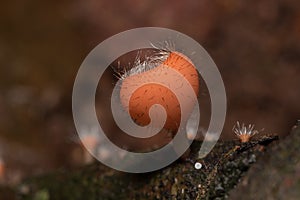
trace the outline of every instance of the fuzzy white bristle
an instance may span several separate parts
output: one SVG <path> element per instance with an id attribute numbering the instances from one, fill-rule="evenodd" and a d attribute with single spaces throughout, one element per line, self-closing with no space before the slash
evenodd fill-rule
<path id="1" fill-rule="evenodd" d="M 154 54 L 150 56 L 144 56 L 146 57 L 142 60 L 139 52 L 138 55 L 137 55 L 133 64 L 133 67 L 129 70 L 128 71 L 126 70 L 123 71 L 122 75 L 119 76 L 119 79 L 123 80 L 127 77 L 145 72 L 150 70 L 158 66 L 164 62 L 168 57 L 169 56 L 169 52 L 162 50 L 158 51 L 160 52 Z"/>
<path id="2" fill-rule="evenodd" d="M 151 43 L 151 46 L 155 49 L 169 52 L 176 51 L 175 44 L 175 43 L 170 40 L 166 40 L 162 42 L 158 42 L 155 44 Z"/>
<path id="3" fill-rule="evenodd" d="M 254 129 L 255 126 L 251 124 L 250 124 L 247 126 L 243 123 L 241 126 L 238 120 L 237 123 L 233 128 L 233 132 L 238 136 L 245 135 L 249 135 L 251 137 L 258 133 L 260 132 Z"/>
<path id="4" fill-rule="evenodd" d="M 142 73 L 150 70 L 158 66 L 164 62 L 167 59 L 171 52 L 175 51 L 175 44 L 171 41 L 167 41 L 166 39 L 166 41 L 155 43 L 157 44 L 150 43 L 152 47 L 157 51 L 151 55 L 146 55 L 146 56 L 142 58 L 141 56 L 141 52 L 139 51 L 134 61 L 133 66 L 130 70 L 126 70 L 126 67 L 123 67 L 123 70 L 120 73 L 119 70 L 116 70 L 118 80 L 123 80 L 128 77 L 134 75 Z M 118 62 L 118 68 L 121 68 L 120 66 L 120 62 Z"/>

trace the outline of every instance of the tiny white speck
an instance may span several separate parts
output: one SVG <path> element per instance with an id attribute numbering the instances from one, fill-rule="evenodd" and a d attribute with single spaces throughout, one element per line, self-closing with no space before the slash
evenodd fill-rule
<path id="1" fill-rule="evenodd" d="M 202 164 L 198 162 L 196 162 L 194 166 L 196 170 L 197 169 L 201 169 L 202 168 Z"/>

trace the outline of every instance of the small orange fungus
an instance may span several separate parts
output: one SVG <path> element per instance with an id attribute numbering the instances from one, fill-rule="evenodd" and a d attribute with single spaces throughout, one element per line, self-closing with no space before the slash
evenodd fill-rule
<path id="1" fill-rule="evenodd" d="M 177 131 L 181 121 L 181 116 L 186 121 L 196 102 L 187 100 L 193 95 L 198 96 L 199 84 L 199 77 L 196 68 L 188 58 L 181 53 L 175 52 L 168 52 L 167 56 L 165 56 L 163 61 L 156 66 L 152 68 L 123 78 L 120 93 L 121 102 L 125 107 L 127 101 L 130 105 L 126 108 L 133 120 L 138 124 L 144 126 L 150 123 L 149 110 L 153 104 L 158 104 L 163 106 L 166 112 L 167 116 L 166 122 L 164 128 L 173 132 Z M 178 88 L 179 91 L 171 91 L 167 85 L 174 83 L 173 76 L 168 76 L 167 67 L 174 69 L 182 75 L 182 79 L 174 80 L 177 82 L 181 82 L 188 81 L 193 90 L 194 94 L 189 94 L 185 91 L 180 91 L 181 88 Z M 186 113 L 181 113 L 181 105 L 175 94 L 176 92 L 184 93 L 184 101 L 180 103 L 186 103 L 184 111 Z M 147 80 L 149 83 L 144 84 L 137 89 L 130 95 L 130 87 L 135 86 L 141 82 L 140 80 Z M 164 85 L 151 81 L 153 77 L 162 77 Z"/>

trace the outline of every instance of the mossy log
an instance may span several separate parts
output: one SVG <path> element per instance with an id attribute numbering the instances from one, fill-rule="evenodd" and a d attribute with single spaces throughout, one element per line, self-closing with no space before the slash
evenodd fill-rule
<path id="1" fill-rule="evenodd" d="M 292 200 L 299 199 L 300 195 L 300 121 L 298 121 L 298 125 L 294 126 L 290 134 L 276 145 L 269 149 L 266 154 L 255 163 L 247 173 L 247 176 L 243 178 L 242 184 L 239 184 L 238 187 L 230 192 L 230 199 L 278 199 Z"/>
<path id="2" fill-rule="evenodd" d="M 204 159 L 198 159 L 198 151 L 202 142 L 194 142 L 191 147 L 191 153 L 188 159 L 184 160 L 179 160 L 167 167 L 155 172 L 140 174 L 130 174 L 117 171 L 104 166 L 100 163 L 95 163 L 74 171 L 60 171 L 47 175 L 26 180 L 15 189 L 15 193 L 19 199 L 26 200 L 71 200 L 118 199 L 218 199 L 222 199 L 226 197 L 231 189 L 237 184 L 243 175 L 256 160 L 259 157 L 264 153 L 265 146 L 279 138 L 275 136 L 265 136 L 246 143 L 241 143 L 238 141 L 219 141 L 211 152 Z M 194 164 L 197 162 L 202 163 L 202 169 L 195 169 Z"/>

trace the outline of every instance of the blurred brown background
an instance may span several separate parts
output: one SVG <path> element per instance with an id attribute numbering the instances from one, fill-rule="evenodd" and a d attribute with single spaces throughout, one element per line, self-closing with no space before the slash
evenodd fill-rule
<path id="1" fill-rule="evenodd" d="M 173 1 L 142 1 L 134 0 L 112 1 L 84 0 L 70 1 L 65 0 L 57 2 L 53 1 L 43 2 L 35 0 L 20 1 L 1 2 L 0 13 L 0 157 L 5 167 L 4 174 L 0 175 L 0 183 L 9 184 L 18 183 L 22 177 L 43 173 L 59 168 L 72 168 L 82 163 L 81 149 L 76 142 L 76 132 L 72 121 L 71 102 L 72 87 L 78 68 L 89 51 L 102 41 L 115 34 L 133 28 L 147 26 L 156 26 L 174 29 L 188 35 L 198 41 L 209 53 L 219 68 L 225 84 L 228 103 L 227 117 L 222 137 L 231 140 L 234 136 L 231 130 L 236 121 L 255 124 L 258 129 L 264 128 L 263 133 L 277 133 L 285 136 L 296 119 L 300 119 L 300 109 L 299 105 L 300 93 L 300 2 L 296 0 L 276 1 L 267 0 L 250 2 L 229 0 Z M 207 98 L 208 94 L 204 91 L 202 95 Z M 106 84 L 111 84 L 109 77 Z"/>

